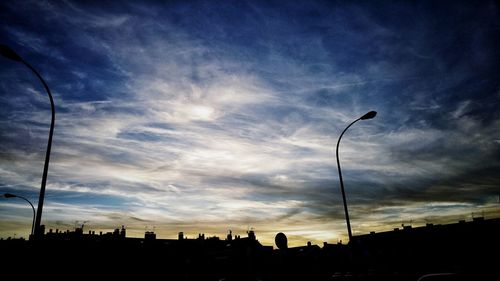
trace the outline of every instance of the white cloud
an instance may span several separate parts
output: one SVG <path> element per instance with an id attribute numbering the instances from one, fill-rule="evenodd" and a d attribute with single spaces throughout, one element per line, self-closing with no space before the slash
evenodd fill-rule
<path id="1" fill-rule="evenodd" d="M 339 150 L 346 180 L 354 182 L 353 191 L 362 190 L 366 182 L 390 187 L 408 184 L 408 188 L 427 188 L 414 183 L 430 179 L 448 179 L 458 176 L 472 166 L 481 164 L 482 157 L 459 161 L 474 154 L 487 155 L 498 148 L 498 120 L 486 127 L 481 119 L 464 115 L 475 103 L 466 99 L 444 114 L 448 127 L 434 124 L 426 116 L 449 109 L 439 93 L 452 86 L 442 84 L 423 87 L 426 77 L 413 75 L 417 68 L 413 62 L 395 63 L 387 59 L 369 59 L 352 67 L 355 71 L 342 66 L 341 59 L 350 59 L 351 52 L 333 58 L 328 43 L 332 39 L 315 33 L 295 36 L 302 27 L 280 34 L 282 41 L 262 39 L 258 44 L 263 50 L 251 50 L 227 40 L 209 40 L 186 27 L 177 25 L 167 19 L 160 21 L 154 8 L 136 6 L 127 13 L 98 10 L 89 14 L 82 5 L 67 3 L 61 6 L 46 2 L 38 5 L 47 21 L 59 23 L 72 38 L 70 45 L 78 47 L 78 60 L 68 66 L 73 82 L 50 73 L 58 110 L 47 192 L 56 198 L 48 203 L 43 214 L 49 222 L 89 219 L 110 228 L 123 223 L 132 225 L 137 233 L 144 223 L 157 224 L 159 231 L 169 235 L 183 227 L 188 231 L 222 231 L 226 226 L 244 232 L 248 226 L 256 227 L 272 245 L 273 232 L 287 231 L 301 243 L 308 239 L 335 241 L 343 236 L 343 220 L 327 218 L 315 204 L 339 194 L 323 194 L 325 186 L 337 181 L 335 147 L 339 133 L 351 122 L 370 109 L 379 110 L 381 114 L 374 120 L 358 123 L 345 135 Z M 0 175 L 3 187 L 36 193 L 39 185 L 48 128 L 47 98 L 36 93 L 33 99 L 18 98 L 15 112 L 0 123 L 2 127 L 16 130 L 1 132 L 9 148 L 0 158 Z M 413 205 L 398 197 L 403 203 L 395 207 L 383 206 L 373 212 L 363 210 L 368 222 L 355 222 L 358 231 L 364 232 L 398 216 L 430 216 L 435 208 L 446 209 L 446 215 L 452 216 L 478 203 L 455 204 L 447 198 L 434 198 L 427 204 Z M 49 51 L 63 61 L 75 54 L 30 31 L 12 28 L 7 30 L 20 43 L 42 54 Z M 374 22 L 369 16 L 364 14 L 357 20 L 361 27 L 371 26 L 367 38 L 390 37 L 398 33 Z M 266 19 L 269 28 L 285 31 L 291 28 L 287 19 Z M 111 202 L 94 205 L 68 199 L 62 195 L 83 198 L 95 196 Z M 15 89 L 32 95 L 41 89 L 23 83 Z M 362 36 L 354 33 L 345 38 L 359 44 Z M 381 46 L 373 52 L 391 52 L 395 46 Z M 404 84 L 399 93 L 394 89 L 398 83 Z M 128 203 L 112 203 L 112 199 L 124 200 Z M 425 51 L 410 48 L 413 54 Z M 348 36 L 349 30 L 342 30 L 343 36 Z M 479 150 L 472 150 L 473 144 L 478 144 Z M 26 146 L 17 149 L 18 142 Z"/>

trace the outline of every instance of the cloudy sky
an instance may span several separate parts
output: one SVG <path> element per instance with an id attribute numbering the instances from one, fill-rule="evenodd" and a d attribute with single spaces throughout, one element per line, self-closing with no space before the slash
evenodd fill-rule
<path id="1" fill-rule="evenodd" d="M 447 223 L 482 215 L 487 218 L 500 217 L 500 35 L 500 9 L 496 1 L 397 1 L 383 4 L 366 1 L 167 1 L 163 3 L 132 1 L 126 3 L 90 1 L 5 1 L 0 4 L 0 43 L 8 45 L 39 70 L 53 91 L 56 108 L 56 122 L 42 223 L 48 228 L 71 229 L 85 221 L 85 229 L 108 231 L 125 224 L 130 236 L 142 236 L 145 230 L 154 230 L 160 238 L 173 238 L 182 230 L 189 238 L 200 234 L 223 236 L 229 229 L 243 236 L 253 227 L 260 241 L 272 246 L 276 232 L 285 232 L 292 244 L 346 241 L 347 237 L 334 148 L 341 131 L 351 122 L 371 109 L 379 112 L 375 119 L 357 122 L 344 136 L 339 151 L 354 234 L 390 230 L 403 224 Z M 0 191 L 22 195 L 37 204 L 50 121 L 50 103 L 39 81 L 26 67 L 1 57 L 0 62 Z M 32 211 L 23 200 L 0 198 L 0 237 L 26 237 L 31 227 Z"/>

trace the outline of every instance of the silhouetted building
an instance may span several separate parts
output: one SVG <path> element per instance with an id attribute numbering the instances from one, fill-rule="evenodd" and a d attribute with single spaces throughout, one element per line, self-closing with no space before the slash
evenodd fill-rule
<path id="1" fill-rule="evenodd" d="M 391 231 L 354 236 L 348 245 L 324 243 L 322 248 L 309 242 L 306 246 L 288 247 L 286 235 L 278 232 L 275 241 L 280 250 L 275 250 L 270 246 L 263 246 L 257 239 L 254 230 L 247 231 L 248 236 L 242 238 L 229 232 L 224 241 L 215 236 L 206 238 L 201 232 L 196 239 L 189 239 L 180 231 L 177 239 L 157 239 L 154 232 L 146 231 L 143 238 L 126 238 L 124 226 L 106 234 L 85 233 L 76 227 L 74 231 L 51 230 L 40 239 L 29 241 L 18 239 L 0 240 L 0 257 L 9 257 L 2 264 L 3 269 L 15 266 L 15 261 L 39 253 L 44 253 L 44 258 L 36 265 L 46 269 L 56 267 L 74 270 L 89 267 L 109 273 L 128 272 L 139 274 L 150 274 L 151 278 L 167 272 L 167 280 L 260 280 L 265 281 L 284 280 L 417 280 L 425 274 L 435 272 L 450 272 L 458 274 L 461 279 L 452 280 L 485 280 L 481 276 L 498 273 L 495 256 L 499 253 L 500 219 L 487 220 L 475 219 L 471 221 L 445 225 L 428 224 L 423 227 L 405 227 Z M 348 277 L 353 270 L 359 273 L 359 278 Z M 108 261 L 113 256 L 113 262 Z"/>
<path id="2" fill-rule="evenodd" d="M 149 241 L 154 240 L 156 240 L 156 234 L 152 231 L 147 231 L 146 230 L 144 239 Z"/>
<path id="3" fill-rule="evenodd" d="M 372 232 L 369 234 L 356 236 L 353 240 L 354 257 L 361 266 L 376 271 L 391 271 L 394 267 L 403 272 L 431 271 L 441 269 L 446 269 L 452 271 L 476 270 L 488 266 L 492 261 L 488 256 L 500 253 L 500 245 L 498 237 L 500 237 L 500 219 L 485 220 L 481 217 L 470 222 L 462 221 L 458 223 L 443 225 L 426 224 L 426 226 L 420 227 L 403 226 L 403 229 L 394 229 L 394 231 L 376 233 Z"/>
<path id="4" fill-rule="evenodd" d="M 126 230 L 124 226 L 122 225 L 120 232 L 120 236 L 121 238 L 125 238 L 126 236 Z"/>
<path id="5" fill-rule="evenodd" d="M 255 232 L 252 230 L 250 230 L 246 233 L 248 234 L 248 238 L 253 241 L 257 240 L 256 239 Z"/>

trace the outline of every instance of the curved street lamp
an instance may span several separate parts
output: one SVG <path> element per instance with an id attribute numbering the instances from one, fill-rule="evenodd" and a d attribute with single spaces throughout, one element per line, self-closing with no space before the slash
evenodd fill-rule
<path id="1" fill-rule="evenodd" d="M 8 193 L 5 193 L 4 196 L 6 198 L 19 198 L 24 200 L 28 202 L 30 205 L 33 211 L 33 218 L 31 230 L 31 235 L 35 234 L 34 233 L 35 215 L 35 209 L 33 205 L 29 200 L 22 196 L 12 194 Z"/>
<path id="2" fill-rule="evenodd" d="M 355 120 L 346 127 L 341 134 L 338 140 L 336 148 L 336 154 L 338 170 L 339 174 L 340 184 L 343 201 L 346 220 L 347 227 L 348 231 L 349 241 L 350 243 L 352 240 L 352 234 L 350 222 L 347 205 L 342 176 L 339 158 L 339 145 L 342 137 L 347 130 L 355 123 L 360 120 L 364 120 L 371 119 L 375 117 L 377 113 L 376 111 L 370 111 L 364 115 L 359 118 Z"/>
<path id="3" fill-rule="evenodd" d="M 49 97 L 51 106 L 51 123 L 46 153 L 43 173 L 42 178 L 41 187 L 39 197 L 34 230 L 34 235 L 37 236 L 41 235 L 40 230 L 41 232 L 40 226 L 44 200 L 46 183 L 49 164 L 51 148 L 53 132 L 54 130 L 55 114 L 55 110 L 54 103 L 51 92 L 46 82 L 36 70 L 20 56 L 16 53 L 9 47 L 5 45 L 0 44 L 0 54 L 5 57 L 11 60 L 22 63 L 32 71 L 39 79 L 43 85 Z"/>

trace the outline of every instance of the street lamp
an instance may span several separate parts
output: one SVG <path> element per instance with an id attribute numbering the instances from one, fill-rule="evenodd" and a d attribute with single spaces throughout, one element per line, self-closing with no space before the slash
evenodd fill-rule
<path id="1" fill-rule="evenodd" d="M 8 46 L 0 44 L 0 54 L 5 57 L 9 59 L 14 61 L 23 63 L 27 67 L 37 76 L 43 85 L 49 97 L 51 106 L 51 123 L 46 153 L 43 173 L 42 178 L 41 187 L 39 197 L 34 230 L 34 235 L 37 236 L 41 235 L 40 230 L 41 232 L 40 226 L 44 200 L 46 183 L 49 164 L 51 148 L 53 132 L 54 131 L 55 113 L 55 109 L 53 100 L 52 95 L 48 86 L 44 79 L 41 76 L 34 68 L 10 48 Z"/>
<path id="2" fill-rule="evenodd" d="M 33 218 L 31 230 L 31 235 L 35 234 L 34 233 L 35 215 L 35 209 L 33 205 L 29 200 L 24 197 L 8 193 L 5 193 L 4 196 L 6 198 L 19 198 L 24 200 L 28 202 L 32 208 L 33 212 Z"/>
<path id="3" fill-rule="evenodd" d="M 364 115 L 359 118 L 355 120 L 346 127 L 341 134 L 338 140 L 336 148 L 336 154 L 338 170 L 339 174 L 340 184 L 343 201 L 346 220 L 347 228 L 348 229 L 349 241 L 350 243 L 352 240 L 352 233 L 351 229 L 350 222 L 347 205 L 343 182 L 341 170 L 338 150 L 339 152 L 339 145 L 342 137 L 347 130 L 355 123 L 360 120 L 364 120 L 371 119 L 375 117 L 377 113 L 376 111 L 370 111 Z"/>

